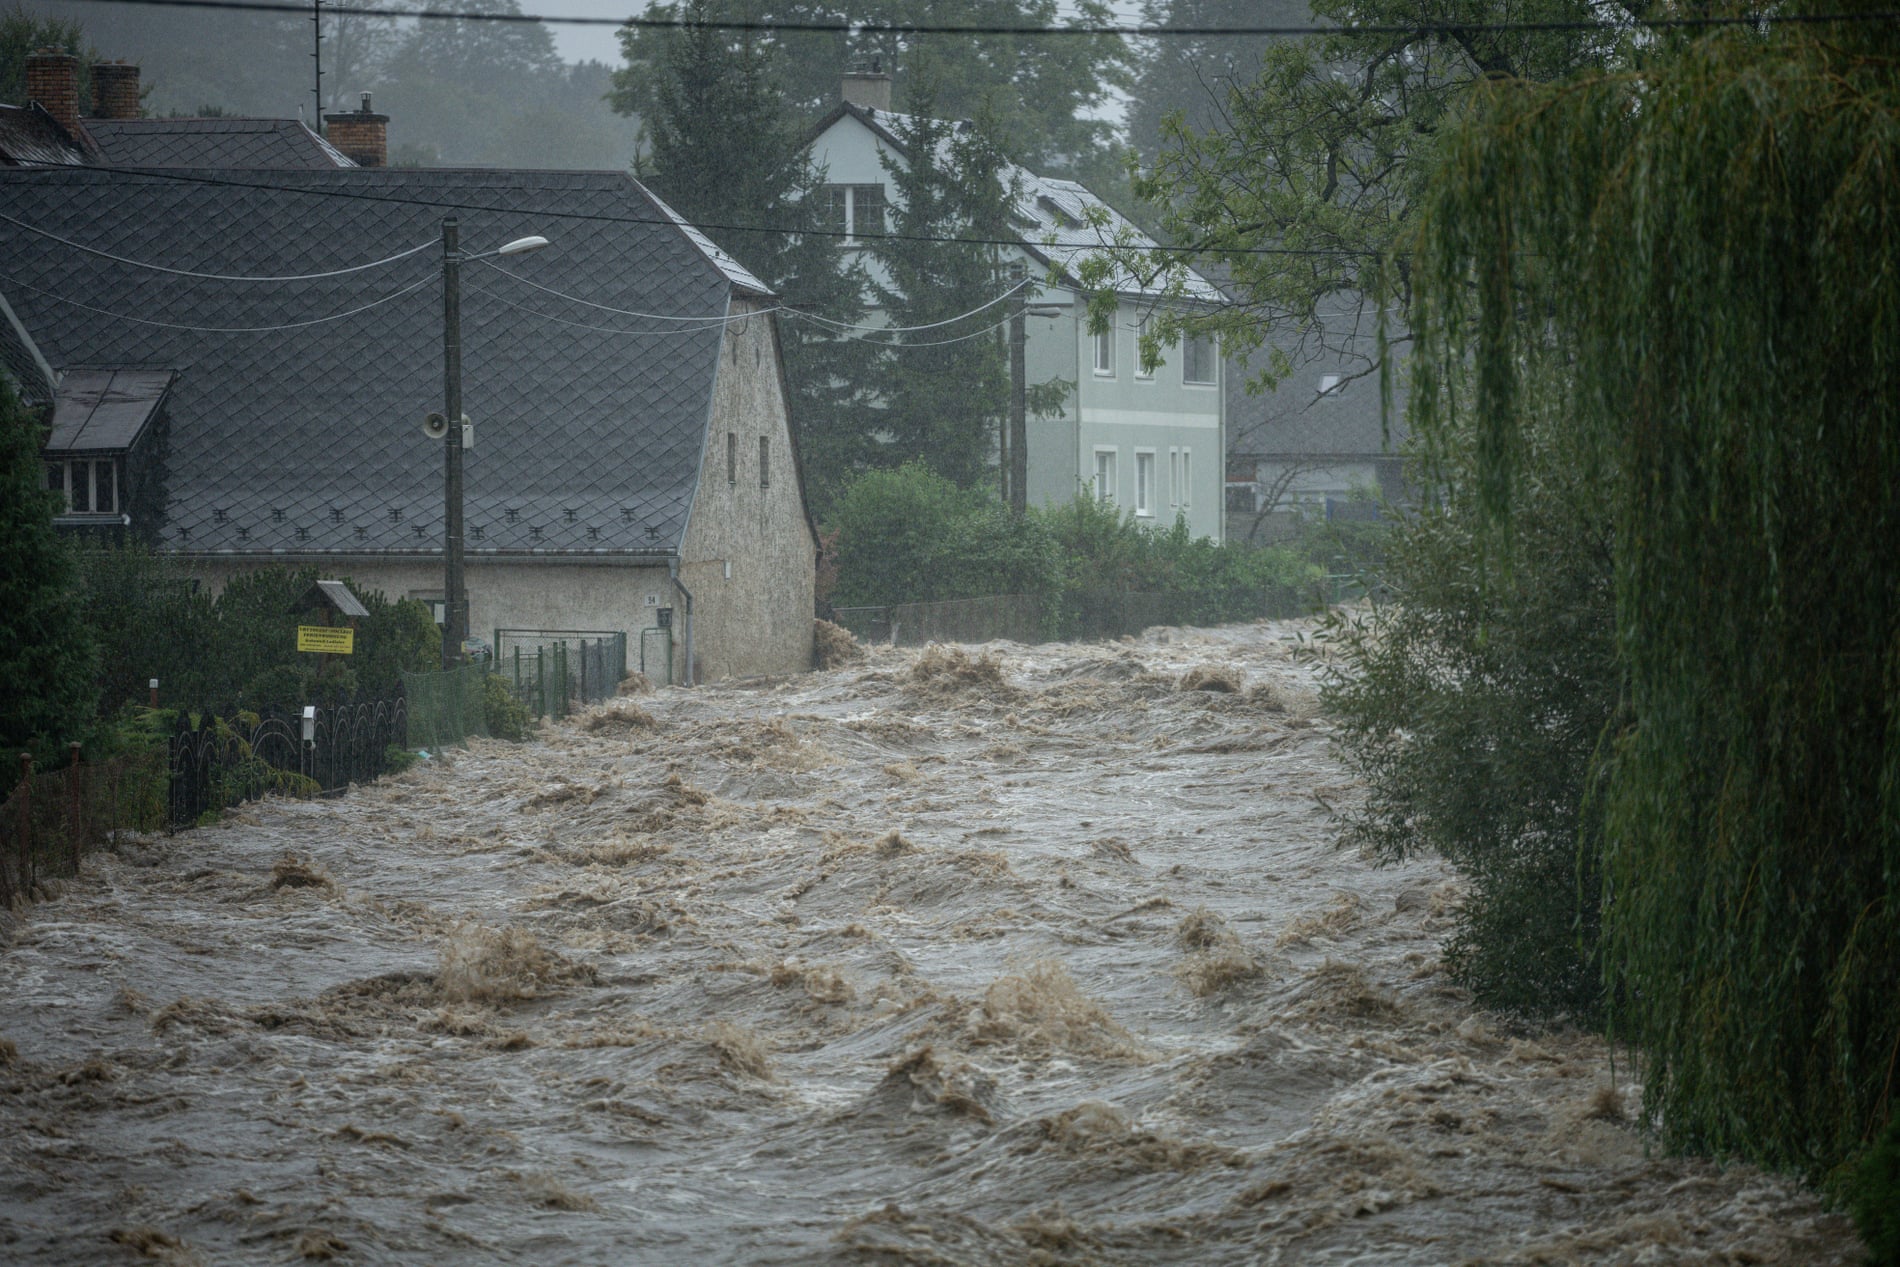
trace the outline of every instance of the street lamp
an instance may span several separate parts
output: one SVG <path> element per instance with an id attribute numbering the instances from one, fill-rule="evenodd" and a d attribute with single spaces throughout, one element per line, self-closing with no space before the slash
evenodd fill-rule
<path id="1" fill-rule="evenodd" d="M 459 250 L 459 220 L 452 215 L 442 221 L 444 297 L 445 417 L 448 423 L 445 435 L 445 600 L 442 665 L 445 670 L 458 665 L 468 633 L 467 602 L 464 580 L 462 380 L 459 280 L 460 265 L 465 259 L 476 260 L 531 252 L 550 245 L 546 237 L 530 236 L 514 239 L 495 251 L 465 257 Z"/>

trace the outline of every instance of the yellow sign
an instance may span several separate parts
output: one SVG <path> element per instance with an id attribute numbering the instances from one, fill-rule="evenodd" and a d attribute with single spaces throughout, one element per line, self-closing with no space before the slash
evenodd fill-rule
<path id="1" fill-rule="evenodd" d="M 337 654 L 353 654 L 354 629 L 346 627 L 305 626 L 299 625 L 297 651 Z"/>

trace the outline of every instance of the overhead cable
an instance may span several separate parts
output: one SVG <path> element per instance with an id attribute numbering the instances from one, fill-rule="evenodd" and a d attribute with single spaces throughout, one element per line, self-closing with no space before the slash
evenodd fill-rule
<path id="1" fill-rule="evenodd" d="M 282 283 L 333 278 L 381 267 L 408 258 L 437 244 L 432 240 L 378 260 L 343 268 L 313 273 L 273 276 L 219 274 L 174 268 L 121 256 L 71 240 L 1 212 L 0 219 L 29 232 L 85 253 L 135 267 L 171 275 L 199 279 L 236 282 Z"/>
<path id="2" fill-rule="evenodd" d="M 408 295 L 438 280 L 433 274 L 380 298 L 346 311 L 303 321 L 261 326 L 229 327 L 208 327 L 163 321 L 129 315 L 89 305 L 9 276 L 0 273 L 0 281 L 84 311 L 116 320 L 154 327 L 198 333 L 237 334 L 263 333 L 306 328 L 358 315 Z"/>
<path id="3" fill-rule="evenodd" d="M 1026 279 L 1011 286 L 1001 294 L 966 312 L 939 321 L 909 326 L 890 326 L 844 323 L 787 306 L 786 311 L 792 316 L 808 320 L 841 332 L 862 331 L 894 333 L 930 330 L 956 324 L 1007 300 L 1031 283 Z"/>
<path id="4" fill-rule="evenodd" d="M 582 298 L 534 281 L 500 267 L 489 261 L 481 260 L 485 266 L 509 279 L 556 297 L 615 315 L 648 320 L 706 325 L 719 324 L 729 320 L 724 316 L 684 316 L 650 313 L 618 308 Z"/>
<path id="5" fill-rule="evenodd" d="M 416 10 L 383 6 L 335 4 L 324 7 L 332 15 L 381 18 L 613 27 L 652 30 L 710 29 L 738 33 L 771 34 L 939 35 L 1030 37 L 1067 37 L 1202 38 L 1230 36 L 1295 38 L 1355 35 L 1463 35 L 1485 33 L 1591 31 L 1611 33 L 1639 28 L 1670 29 L 1786 25 L 1846 24 L 1900 21 L 1900 10 L 1857 12 L 1627 17 L 1612 21 L 1582 19 L 1533 21 L 1374 23 L 1350 25 L 1303 25 L 1167 26 L 1140 24 L 1073 24 L 1049 27 L 932 23 L 817 21 L 692 21 L 643 17 L 622 18 L 463 11 L 445 8 Z M 93 2 L 166 8 L 262 12 L 307 19 L 308 8 L 262 0 L 89 0 Z"/>

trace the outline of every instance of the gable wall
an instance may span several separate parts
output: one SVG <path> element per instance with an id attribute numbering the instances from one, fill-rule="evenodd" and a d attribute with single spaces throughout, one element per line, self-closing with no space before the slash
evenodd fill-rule
<path id="1" fill-rule="evenodd" d="M 698 681 L 800 672 L 811 668 L 816 554 L 792 453 L 773 318 L 757 315 L 728 325 L 716 380 L 699 485 L 683 548 L 682 580 L 694 596 L 694 652 Z M 766 440 L 769 483 L 761 485 L 760 440 Z M 684 671 L 684 636 L 680 629 L 679 668 Z M 735 314 L 759 305 L 735 303 Z M 733 459 L 728 480 L 728 436 Z"/>

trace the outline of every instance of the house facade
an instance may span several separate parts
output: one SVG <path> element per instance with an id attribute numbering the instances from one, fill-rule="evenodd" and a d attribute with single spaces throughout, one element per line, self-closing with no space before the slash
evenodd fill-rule
<path id="1" fill-rule="evenodd" d="M 789 430 L 773 299 L 754 278 L 636 182 L 614 173 L 327 169 L 143 173 L 68 166 L 0 169 L 0 371 L 53 422 L 46 454 L 49 485 L 67 496 L 64 528 L 119 531 L 155 544 L 210 587 L 263 564 L 312 564 L 363 589 L 440 604 L 443 595 L 444 467 L 442 444 L 421 429 L 444 396 L 444 218 L 459 224 L 463 400 L 472 442 L 464 458 L 465 567 L 472 635 L 544 630 L 628 635 L 631 660 L 674 682 L 802 671 L 810 666 L 816 545 Z M 534 233 L 552 244 L 530 255 L 498 258 L 496 247 Z"/>
<path id="2" fill-rule="evenodd" d="M 1027 423 L 1027 490 L 1031 504 L 1059 504 L 1081 494 L 1112 502 L 1152 527 L 1167 528 L 1184 515 L 1194 536 L 1224 539 L 1222 500 L 1226 404 L 1223 366 L 1211 339 L 1165 349 L 1163 363 L 1145 372 L 1136 345 L 1144 324 L 1166 303 L 1217 303 L 1218 291 L 1202 279 L 1193 277 L 1187 299 L 1170 298 L 1123 271 L 1116 274 L 1117 311 L 1110 330 L 1092 334 L 1077 268 L 1107 242 L 1147 243 L 1134 227 L 1080 184 L 1012 167 L 1007 173 L 1020 191 L 1011 220 L 1020 241 L 1002 249 L 1004 265 L 1020 264 L 1031 283 L 1029 301 L 1035 310 L 1026 320 L 1026 382 L 1072 384 L 1060 416 L 1031 416 Z M 913 161 L 902 140 L 904 117 L 889 110 L 890 78 L 880 74 L 852 74 L 845 78 L 844 100 L 817 124 L 810 147 L 813 164 L 824 171 L 833 221 L 842 225 L 874 276 L 878 273 L 862 242 L 882 230 L 894 193 L 886 159 L 901 165 Z"/>

